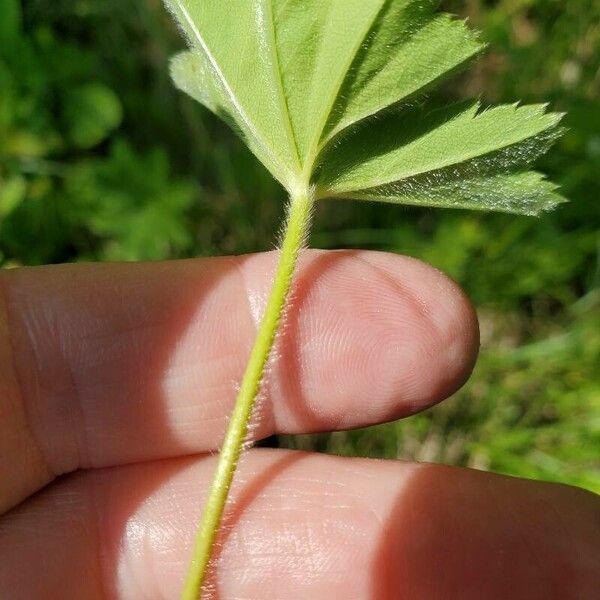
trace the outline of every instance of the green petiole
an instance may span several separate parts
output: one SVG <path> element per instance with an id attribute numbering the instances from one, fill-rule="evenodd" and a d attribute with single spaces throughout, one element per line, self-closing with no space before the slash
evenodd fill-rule
<path id="1" fill-rule="evenodd" d="M 269 298 L 244 375 L 224 440 L 213 480 L 208 493 L 204 511 L 194 544 L 191 561 L 180 600 L 197 600 L 202 598 L 203 588 L 207 578 L 215 541 L 222 519 L 229 492 L 256 401 L 259 394 L 264 373 L 285 308 L 298 258 L 309 231 L 314 197 L 312 190 L 304 189 L 291 197 L 280 255 Z"/>

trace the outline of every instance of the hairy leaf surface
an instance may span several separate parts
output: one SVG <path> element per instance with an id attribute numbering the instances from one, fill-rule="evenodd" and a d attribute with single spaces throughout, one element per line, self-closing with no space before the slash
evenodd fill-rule
<path id="1" fill-rule="evenodd" d="M 314 184 L 319 198 L 330 196 L 424 205 L 492 209 L 533 214 L 552 207 L 561 200 L 554 186 L 535 173 L 526 172 L 530 164 L 558 138 L 560 115 L 546 112 L 545 107 L 508 105 L 483 110 L 478 102 L 433 110 L 420 104 L 427 90 L 460 68 L 482 49 L 482 44 L 464 22 L 436 12 L 437 0 L 214 0 L 165 0 L 187 37 L 191 48 L 172 59 L 172 74 L 177 86 L 229 123 L 244 139 L 252 151 L 290 192 Z"/>

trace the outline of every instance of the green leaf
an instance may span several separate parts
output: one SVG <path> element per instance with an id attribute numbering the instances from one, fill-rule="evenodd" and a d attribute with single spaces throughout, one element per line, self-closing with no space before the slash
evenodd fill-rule
<path id="1" fill-rule="evenodd" d="M 231 112 L 231 108 L 228 104 L 226 96 L 222 92 L 221 88 L 215 83 L 208 63 L 203 54 L 186 51 L 178 54 L 171 61 L 171 76 L 177 87 L 217 115 L 227 120 Z"/>
<path id="2" fill-rule="evenodd" d="M 438 4 L 437 0 L 389 2 L 356 57 L 347 77 L 327 126 L 326 139 L 332 139 L 335 134 L 367 117 L 371 116 L 383 109 L 424 90 L 462 65 L 483 49 L 474 32 L 466 27 L 465 23 L 445 14 L 433 14 L 432 9 Z"/>
<path id="3" fill-rule="evenodd" d="M 558 124 L 562 115 L 547 113 L 544 106 L 501 106 L 482 111 L 478 102 L 436 110 L 414 105 L 430 88 L 463 66 L 483 48 L 476 35 L 461 21 L 435 11 L 436 0 L 165 0 L 188 38 L 191 49 L 173 58 L 171 72 L 176 85 L 229 123 L 244 139 L 250 148 L 290 193 L 315 184 L 318 198 L 341 197 L 418 204 L 504 210 L 532 214 L 553 206 L 561 199 L 552 185 L 525 170 L 560 134 Z"/>
<path id="4" fill-rule="evenodd" d="M 11 214 L 25 198 L 27 190 L 27 183 L 24 177 L 20 175 L 16 175 L 5 181 L 0 180 L 0 218 L 3 218 Z"/>
<path id="5" fill-rule="evenodd" d="M 461 175 L 449 176 L 436 174 L 421 178 L 412 178 L 393 184 L 352 193 L 348 196 L 340 195 L 340 197 L 422 206 L 434 206 L 450 208 L 461 208 L 536 215 L 545 210 L 550 210 L 566 200 L 557 192 L 557 186 L 546 180 L 543 175 L 534 171 L 478 176 L 467 176 Z"/>
<path id="6" fill-rule="evenodd" d="M 91 82 L 69 91 L 66 97 L 64 105 L 64 118 L 67 124 L 69 138 L 72 143 L 81 148 L 90 148 L 101 142 L 120 124 L 122 117 L 122 107 L 119 99 L 111 89 L 101 84 Z"/>
<path id="7" fill-rule="evenodd" d="M 504 177 L 512 171 L 526 167 L 550 146 L 561 132 L 557 127 L 562 115 L 545 112 L 545 107 L 540 105 L 521 106 L 505 105 L 482 111 L 478 102 L 429 112 L 419 108 L 388 115 L 381 119 L 357 129 L 324 157 L 318 183 L 324 195 L 393 200 L 401 203 L 500 209 L 513 212 L 537 213 L 532 207 L 543 208 L 546 195 L 549 207 L 555 206 L 558 195 L 538 178 Z M 535 179 L 542 197 L 524 202 L 523 198 L 530 198 Z M 519 181 L 527 185 L 522 195 L 518 189 Z M 499 186 L 496 191 L 490 188 L 494 183 Z"/>
<path id="8" fill-rule="evenodd" d="M 196 192 L 191 184 L 173 178 L 167 156 L 161 149 L 156 148 L 142 154 L 136 151 L 126 142 L 120 140 L 111 145 L 105 158 L 92 160 L 77 165 L 66 181 L 70 222 L 78 226 L 84 226 L 96 239 L 101 249 L 101 258 L 108 260 L 159 260 L 175 255 L 189 246 L 191 240 L 186 225 L 186 212 L 194 202 Z"/>

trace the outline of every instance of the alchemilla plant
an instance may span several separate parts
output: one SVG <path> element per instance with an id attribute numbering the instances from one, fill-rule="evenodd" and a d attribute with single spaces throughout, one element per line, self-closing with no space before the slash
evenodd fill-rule
<path id="1" fill-rule="evenodd" d="M 265 369 L 286 304 L 298 256 L 308 234 L 314 204 L 332 197 L 425 206 L 494 210 L 532 215 L 551 209 L 563 200 L 552 184 L 530 166 L 559 137 L 561 114 L 547 112 L 544 105 L 483 107 L 478 100 L 444 107 L 429 106 L 426 91 L 469 63 L 484 47 L 467 23 L 436 11 L 438 0 L 164 0 L 187 38 L 190 49 L 173 58 L 171 69 L 176 85 L 228 123 L 289 194 L 287 217 L 271 293 L 241 385 L 204 512 L 182 598 L 196 600 L 201 595 L 223 511 Z"/>

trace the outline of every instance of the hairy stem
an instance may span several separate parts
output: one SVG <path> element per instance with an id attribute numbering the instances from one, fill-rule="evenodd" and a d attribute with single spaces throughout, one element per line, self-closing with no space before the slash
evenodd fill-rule
<path id="1" fill-rule="evenodd" d="M 312 191 L 305 190 L 291 197 L 285 230 L 277 268 L 263 319 L 259 327 L 256 339 L 241 384 L 235 405 L 224 440 L 215 474 L 208 495 L 203 515 L 194 545 L 192 557 L 180 600 L 197 600 L 201 598 L 203 585 L 206 579 L 215 541 L 221 522 L 228 495 L 256 400 L 259 393 L 265 369 L 285 307 L 298 257 L 309 230 L 314 196 Z"/>

